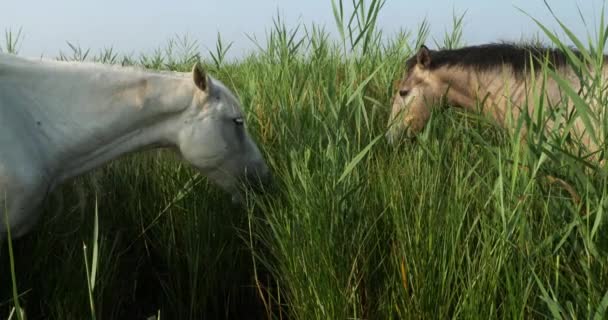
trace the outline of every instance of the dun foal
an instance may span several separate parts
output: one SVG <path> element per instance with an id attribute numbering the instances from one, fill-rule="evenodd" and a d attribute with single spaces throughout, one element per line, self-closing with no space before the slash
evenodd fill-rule
<path id="1" fill-rule="evenodd" d="M 412 137 L 424 128 L 431 113 L 431 108 L 441 102 L 475 112 L 481 111 L 502 126 L 508 129 L 524 114 L 533 115 L 539 95 L 543 95 L 545 106 L 552 108 L 562 105 L 566 97 L 559 85 L 552 77 L 547 76 L 544 83 L 539 75 L 546 57 L 550 67 L 558 73 L 574 89 L 582 92 L 581 80 L 568 64 L 566 54 L 559 50 L 540 47 L 508 44 L 489 44 L 452 50 L 431 51 L 424 44 L 416 54 L 406 61 L 406 70 L 394 98 L 387 136 L 389 143 L 397 142 L 402 136 Z M 576 136 L 589 151 L 596 151 L 599 146 L 592 141 L 581 118 L 577 117 L 574 121 L 573 129 L 570 133 Z M 584 97 L 593 112 L 598 113 L 603 106 L 590 95 Z M 601 76 L 604 86 L 608 78 L 608 68 L 603 67 Z M 571 114 L 573 108 L 570 103 L 565 114 Z M 553 129 L 553 122 L 548 121 L 547 130 Z"/>

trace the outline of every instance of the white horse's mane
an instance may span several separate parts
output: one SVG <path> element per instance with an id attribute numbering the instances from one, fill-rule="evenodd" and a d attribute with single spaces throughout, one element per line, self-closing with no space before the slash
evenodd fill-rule
<path id="1" fill-rule="evenodd" d="M 66 69 L 76 69 L 93 71 L 118 72 L 124 72 L 139 73 L 151 75 L 159 75 L 182 78 L 191 74 L 188 72 L 183 72 L 164 70 L 149 69 L 139 65 L 131 65 L 125 66 L 118 64 L 109 64 L 91 61 L 68 61 L 42 57 L 37 58 L 20 56 L 4 53 L 0 53 L 0 72 L 3 67 L 33 67 L 37 66 L 44 67 L 52 67 Z"/>

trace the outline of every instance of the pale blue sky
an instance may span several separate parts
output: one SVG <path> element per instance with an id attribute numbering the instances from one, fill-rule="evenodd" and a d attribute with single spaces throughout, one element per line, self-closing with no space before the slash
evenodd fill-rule
<path id="1" fill-rule="evenodd" d="M 66 40 L 95 52 L 106 47 L 112 47 L 121 53 L 134 53 L 147 52 L 165 44 L 167 40 L 175 35 L 187 35 L 198 42 L 201 52 L 214 47 L 218 30 L 226 40 L 235 42 L 230 55 L 236 56 L 255 48 L 246 35 L 254 35 L 263 40 L 265 31 L 272 26 L 272 20 L 279 12 L 289 26 L 300 22 L 325 24 L 328 31 L 335 32 L 335 27 L 330 0 L 163 0 L 120 0 L 90 1 L 80 0 L 32 1 L 19 1 L 5 0 L 0 3 L 0 31 L 21 28 L 25 36 L 20 51 L 20 55 L 56 57 L 60 50 L 69 52 Z M 414 30 L 426 17 L 431 24 L 432 35 L 440 41 L 444 30 L 450 26 L 453 12 L 463 13 L 466 9 L 464 33 L 466 44 L 500 40 L 519 40 L 522 36 L 529 37 L 540 31 L 529 18 L 515 8 L 519 7 L 552 28 L 557 28 L 555 21 L 550 15 L 542 0 L 427 0 L 421 1 L 389 0 L 380 15 L 379 27 L 389 34 L 397 31 L 401 28 Z M 559 17 L 580 37 L 586 38 L 585 28 L 580 19 L 577 6 L 591 25 L 596 26 L 603 0 L 554 0 L 548 2 Z"/>

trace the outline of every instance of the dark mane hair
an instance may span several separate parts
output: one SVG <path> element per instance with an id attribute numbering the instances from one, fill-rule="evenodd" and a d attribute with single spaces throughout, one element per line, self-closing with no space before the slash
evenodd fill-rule
<path id="1" fill-rule="evenodd" d="M 506 64 L 511 67 L 514 73 L 520 75 L 529 71 L 531 61 L 535 71 L 540 69 L 545 57 L 547 57 L 552 67 L 556 68 L 568 65 L 568 59 L 565 53 L 561 49 L 543 47 L 538 45 L 524 44 L 500 43 L 492 43 L 474 46 L 470 46 L 451 50 L 429 50 L 431 59 L 430 70 L 446 66 L 450 67 L 455 66 L 473 68 L 479 71 L 491 70 Z M 407 59 L 406 66 L 408 71 L 417 63 L 416 55 Z M 577 56 L 582 57 L 579 52 L 573 50 Z M 532 62 L 529 56 L 532 55 Z"/>

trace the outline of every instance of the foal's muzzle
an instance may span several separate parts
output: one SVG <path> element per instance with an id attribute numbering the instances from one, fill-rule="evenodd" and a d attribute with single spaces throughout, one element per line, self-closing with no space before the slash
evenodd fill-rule
<path id="1" fill-rule="evenodd" d="M 418 134 L 408 128 L 396 128 L 389 131 L 385 134 L 385 138 L 390 146 L 394 146 L 399 144 L 403 142 L 412 142 L 417 140 Z"/>
<path id="2" fill-rule="evenodd" d="M 395 145 L 399 143 L 404 137 L 404 130 L 399 127 L 395 127 L 385 133 L 385 137 L 389 145 Z"/>

